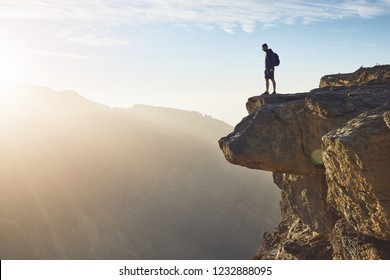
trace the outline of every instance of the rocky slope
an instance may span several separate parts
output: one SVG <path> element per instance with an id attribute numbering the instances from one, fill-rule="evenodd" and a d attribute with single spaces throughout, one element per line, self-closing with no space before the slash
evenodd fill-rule
<path id="1" fill-rule="evenodd" d="M 234 132 L 219 140 L 219 144 L 227 160 L 232 163 L 250 168 L 272 171 L 275 182 L 282 192 L 281 206 L 281 222 L 272 233 L 263 233 L 263 243 L 255 258 L 260 259 L 390 259 L 390 253 L 390 110 L 390 65 L 361 69 L 351 74 L 341 74 L 325 76 L 321 80 L 319 88 L 306 93 L 260 96 L 250 98 L 247 103 L 248 115 L 235 128 Z"/>

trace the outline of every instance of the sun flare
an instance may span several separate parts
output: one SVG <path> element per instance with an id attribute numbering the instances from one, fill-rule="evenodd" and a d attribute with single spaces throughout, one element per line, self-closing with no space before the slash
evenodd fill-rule
<path id="1" fill-rule="evenodd" d="M 2 84 L 22 82 L 24 71 L 23 62 L 20 54 L 19 54 L 14 50 L 11 47 L 2 45 L 0 41 L 0 84 Z"/>

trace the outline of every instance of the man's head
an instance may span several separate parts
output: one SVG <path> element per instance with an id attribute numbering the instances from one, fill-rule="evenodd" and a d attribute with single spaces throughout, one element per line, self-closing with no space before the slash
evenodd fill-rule
<path id="1" fill-rule="evenodd" d="M 264 43 L 262 46 L 263 51 L 267 51 L 268 49 L 268 45 Z"/>

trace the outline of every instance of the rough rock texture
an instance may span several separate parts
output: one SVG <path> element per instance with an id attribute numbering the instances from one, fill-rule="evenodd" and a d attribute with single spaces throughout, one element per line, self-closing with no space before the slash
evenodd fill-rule
<path id="1" fill-rule="evenodd" d="M 390 103 L 360 115 L 343 126 L 329 133 L 323 137 L 324 161 L 328 183 L 328 203 L 338 211 L 358 232 L 381 239 L 390 240 L 390 191 L 389 187 L 390 181 L 390 130 L 384 119 L 384 113 L 390 112 Z"/>
<path id="2" fill-rule="evenodd" d="M 282 217 L 282 221 L 271 235 L 266 233 L 263 236 L 263 248 L 255 258 L 260 259 L 328 259 L 332 257 L 331 245 L 326 236 L 332 229 L 334 219 L 331 214 L 326 203 L 326 183 L 323 176 L 298 176 L 275 172 L 274 175 L 274 180 L 278 186 L 282 188 L 282 199 L 280 203 Z"/>
<path id="3" fill-rule="evenodd" d="M 390 65 L 381 65 L 383 66 L 378 66 L 371 68 L 366 68 L 362 67 L 353 73 L 341 74 L 331 75 L 327 75 L 322 78 L 320 82 L 320 87 L 333 86 L 360 86 L 372 84 L 377 83 L 390 83 Z"/>
<path id="4" fill-rule="evenodd" d="M 352 259 L 356 260 L 361 259 L 368 259 L 372 260 L 381 259 L 390 259 L 390 254 L 389 241 L 385 241 L 361 234 L 357 233 L 354 229 L 349 223 L 342 219 L 340 219 L 335 225 L 331 235 L 330 240 L 333 250 L 333 259 Z"/>
<path id="5" fill-rule="evenodd" d="M 354 73 L 326 76 L 321 80 L 321 88 L 306 93 L 260 96 L 250 98 L 246 104 L 249 115 L 238 124 L 233 132 L 219 141 L 220 147 L 229 162 L 250 168 L 274 171 L 274 181 L 282 191 L 281 210 L 281 221 L 272 234 L 263 234 L 263 243 L 255 259 L 389 259 L 390 245 L 390 94 L 390 66 L 379 66 L 371 68 L 362 68 Z"/>

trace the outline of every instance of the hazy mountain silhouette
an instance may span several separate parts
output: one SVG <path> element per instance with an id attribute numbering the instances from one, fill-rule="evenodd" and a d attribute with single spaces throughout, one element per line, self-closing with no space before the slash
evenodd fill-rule
<path id="1" fill-rule="evenodd" d="M 0 118 L 0 259 L 242 259 L 251 258 L 259 245 L 261 232 L 272 229 L 279 219 L 278 199 L 279 193 L 269 174 L 248 170 L 228 164 L 220 153 L 217 142 L 218 138 L 232 130 L 230 126 L 222 122 L 195 112 L 138 105 L 128 109 L 107 107 L 87 100 L 72 91 L 57 92 L 43 87 L 22 86 L 7 89 L 1 93 Z"/>

